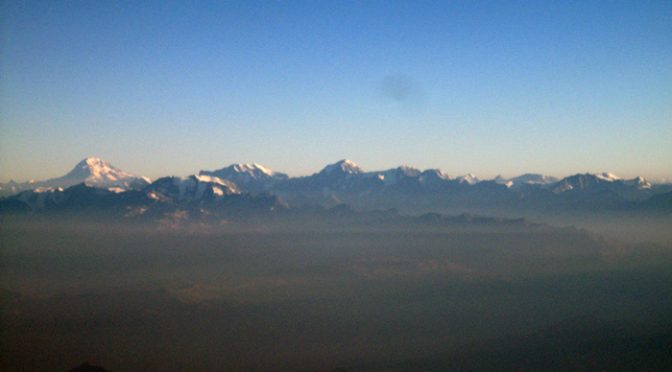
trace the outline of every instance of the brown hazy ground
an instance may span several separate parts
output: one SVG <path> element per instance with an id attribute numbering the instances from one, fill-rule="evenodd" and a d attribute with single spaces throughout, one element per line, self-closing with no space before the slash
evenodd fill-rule
<path id="1" fill-rule="evenodd" d="M 1 228 L 1 370 L 66 370 L 87 361 L 114 371 L 163 370 L 329 370 L 339 367 L 348 370 L 419 370 L 577 367 L 647 369 L 672 365 L 667 351 L 672 347 L 672 254 L 665 244 L 618 244 L 575 229 L 508 232 L 486 229 L 482 231 L 434 233 L 309 233 L 231 234 L 177 233 L 98 229 L 53 229 L 17 227 Z"/>

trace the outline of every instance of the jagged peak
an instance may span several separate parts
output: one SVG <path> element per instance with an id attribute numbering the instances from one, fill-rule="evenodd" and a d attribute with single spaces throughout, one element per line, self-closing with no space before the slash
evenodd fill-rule
<path id="1" fill-rule="evenodd" d="M 418 169 L 410 166 L 402 165 L 395 168 L 388 169 L 383 171 L 377 171 L 365 173 L 365 176 L 371 177 L 375 177 L 382 181 L 387 185 L 393 184 L 397 182 L 401 179 L 407 177 L 415 178 L 420 176 L 422 172 Z"/>
<path id="2" fill-rule="evenodd" d="M 458 177 L 457 176 L 458 181 L 470 184 L 470 185 L 473 184 L 480 182 L 480 180 L 476 175 L 472 173 L 468 173 L 468 174 Z"/>
<path id="3" fill-rule="evenodd" d="M 256 163 L 237 163 L 231 165 L 230 168 L 234 171 L 241 173 L 260 172 L 271 177 L 275 172 L 268 168 L 260 164 Z"/>
<path id="4" fill-rule="evenodd" d="M 200 175 L 191 175 L 183 177 L 173 176 L 169 176 L 160 178 L 150 185 L 148 189 L 148 197 L 155 199 L 158 197 L 156 191 L 163 194 L 167 190 L 174 190 L 168 193 L 177 193 L 179 199 L 190 193 L 202 194 L 206 188 L 211 188 L 214 193 L 218 195 L 231 194 L 238 194 L 240 191 L 235 183 L 228 180 L 213 176 L 198 174 Z"/>
<path id="5" fill-rule="evenodd" d="M 274 178 L 287 178 L 286 174 L 274 171 L 258 163 L 235 163 L 226 167 L 212 171 L 202 170 L 198 173 L 202 175 L 216 176 L 225 179 L 231 178 L 237 181 L 245 182 L 257 179 Z"/>
<path id="6" fill-rule="evenodd" d="M 447 180 L 451 179 L 451 177 L 440 169 L 436 168 L 430 168 L 432 169 L 427 169 L 422 172 L 422 175 L 426 176 L 430 175 L 435 176 L 439 178 Z"/>
<path id="7" fill-rule="evenodd" d="M 571 182 L 581 180 L 591 180 L 595 182 L 606 181 L 604 182 L 609 182 L 622 181 L 621 178 L 611 173 L 604 172 L 599 174 L 593 173 L 579 173 L 572 175 L 566 177 L 559 181 L 564 182 L 568 182 L 567 181 Z"/>

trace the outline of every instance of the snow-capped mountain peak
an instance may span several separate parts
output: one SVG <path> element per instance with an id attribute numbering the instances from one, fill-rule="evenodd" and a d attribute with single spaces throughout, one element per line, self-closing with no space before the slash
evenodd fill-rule
<path id="1" fill-rule="evenodd" d="M 355 174 L 361 174 L 365 172 L 353 161 L 348 159 L 344 159 L 337 162 L 333 164 L 328 165 L 319 173 L 326 174 L 332 174 L 336 172 L 354 175 Z"/>
<path id="2" fill-rule="evenodd" d="M 231 181 L 240 186 L 247 191 L 258 192 L 266 190 L 275 182 L 289 178 L 286 174 L 274 171 L 258 163 L 250 163 L 244 164 L 240 163 L 236 163 L 220 169 L 212 171 L 201 170 L 198 174 L 202 176 L 210 176 L 217 177 L 222 180 L 226 180 Z"/>
<path id="3" fill-rule="evenodd" d="M 602 172 L 604 173 L 597 174 L 594 176 L 601 180 L 609 182 L 612 182 L 617 181 L 622 179 L 612 173 L 606 172 Z"/>
<path id="4" fill-rule="evenodd" d="M 375 177 L 384 182 L 385 185 L 390 185 L 395 184 L 404 178 L 414 178 L 419 177 L 422 172 L 418 169 L 410 166 L 403 165 L 396 168 L 389 169 L 384 171 L 370 172 L 365 174 L 365 176 L 370 177 Z"/>
<path id="5" fill-rule="evenodd" d="M 147 196 L 151 199 L 162 201 L 169 200 L 184 202 L 200 201 L 204 198 L 218 198 L 226 195 L 239 194 L 240 192 L 235 183 L 214 176 L 202 175 L 191 175 L 186 177 L 167 177 L 161 178 L 151 184 L 144 190 Z"/>
<path id="6" fill-rule="evenodd" d="M 7 190 L 0 190 L 4 194 L 12 194 L 26 190 L 45 189 L 63 187 L 69 187 L 78 184 L 83 183 L 89 186 L 102 189 L 108 189 L 113 188 L 117 193 L 121 190 L 137 189 L 147 185 L 152 182 L 149 178 L 128 173 L 97 157 L 87 157 L 79 162 L 73 169 L 64 176 L 41 181 L 36 181 L 32 180 L 24 183 L 15 183 L 8 185 Z"/>
<path id="7" fill-rule="evenodd" d="M 152 182 L 149 178 L 128 173 L 97 157 L 87 157 L 81 161 L 68 173 L 65 176 L 41 182 L 41 184 L 60 186 L 69 186 L 78 183 L 84 183 L 89 186 L 101 188 L 120 188 L 126 190 L 143 186 Z"/>
<path id="8" fill-rule="evenodd" d="M 269 176 L 273 176 L 274 172 L 260 164 L 256 163 L 250 163 L 244 164 L 238 163 L 231 166 L 233 170 L 239 173 L 245 173 L 253 176 L 260 173 Z"/>
<path id="9" fill-rule="evenodd" d="M 525 173 L 525 174 L 515 177 L 508 179 L 498 176 L 493 180 L 497 183 L 505 185 L 508 187 L 518 187 L 524 185 L 548 185 L 559 181 L 556 177 L 533 173 Z"/>
<path id="10" fill-rule="evenodd" d="M 475 175 L 471 173 L 468 174 L 463 176 L 457 177 L 457 180 L 461 183 L 466 183 L 470 185 L 476 184 L 476 183 L 480 182 L 480 179 Z"/>
<path id="11" fill-rule="evenodd" d="M 95 157 L 88 157 L 79 162 L 70 172 L 63 177 L 63 179 L 72 179 L 92 182 L 93 183 L 101 183 L 107 181 L 114 182 L 125 178 L 134 177 L 134 176 L 119 169 L 99 158 Z"/>
<path id="12" fill-rule="evenodd" d="M 204 170 L 199 173 L 202 175 L 207 175 L 216 176 L 224 179 L 235 178 L 235 181 L 239 181 L 244 178 L 251 179 L 262 179 L 276 177 L 284 178 L 287 176 L 282 173 L 276 172 L 258 163 L 238 163 L 213 171 L 206 171 Z"/>
<path id="13" fill-rule="evenodd" d="M 623 182 L 629 186 L 633 186 L 637 188 L 637 189 L 644 190 L 652 189 L 653 185 L 647 180 L 643 177 L 639 176 L 631 180 L 627 180 Z"/>
<path id="14" fill-rule="evenodd" d="M 437 185 L 435 184 L 440 184 L 451 179 L 451 177 L 439 169 L 426 169 L 419 175 L 418 180 L 421 184 L 428 185 L 432 184 Z"/>

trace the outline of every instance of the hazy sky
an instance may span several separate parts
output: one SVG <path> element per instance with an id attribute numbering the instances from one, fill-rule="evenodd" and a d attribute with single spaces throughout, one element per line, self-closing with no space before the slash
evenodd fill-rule
<path id="1" fill-rule="evenodd" d="M 184 175 L 237 162 L 257 162 L 293 175 L 311 173 L 341 158 L 353 159 L 366 169 L 383 169 L 401 164 L 441 168 L 452 176 L 472 172 L 484 177 L 536 172 L 562 176 L 570 173 L 608 171 L 627 177 L 639 174 L 656 179 L 672 177 L 672 1 L 575 1 L 406 1 L 305 1 L 224 2 L 156 1 L 58 1 L 28 2 L 0 0 L 0 180 L 61 176 L 85 156 L 97 155 L 126 170 L 154 177 L 169 174 Z"/>

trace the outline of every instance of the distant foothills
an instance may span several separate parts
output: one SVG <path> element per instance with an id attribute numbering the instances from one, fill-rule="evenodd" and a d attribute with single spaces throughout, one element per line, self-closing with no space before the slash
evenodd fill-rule
<path id="1" fill-rule="evenodd" d="M 0 213 L 32 215 L 55 212 L 73 212 L 101 213 L 130 219 L 151 216 L 158 218 L 167 214 L 201 218 L 229 218 L 242 215 L 272 214 L 292 209 L 329 208 L 346 205 L 350 209 L 360 211 L 383 211 L 392 209 L 408 213 L 435 211 L 475 210 L 504 215 L 526 210 L 553 211 L 590 211 L 646 213 L 668 215 L 672 213 L 672 184 L 652 184 L 642 177 L 622 179 L 612 174 L 576 174 L 561 179 L 537 174 L 527 174 L 507 179 L 500 177 L 483 181 L 472 174 L 454 178 L 437 169 L 422 170 L 406 166 L 380 171 L 365 171 L 352 161 L 345 159 L 329 165 L 311 176 L 291 177 L 258 164 L 234 164 L 217 170 L 203 171 L 187 177 L 164 177 L 154 180 L 126 172 L 98 158 L 91 157 L 83 160 L 64 176 L 41 181 L 0 183 Z"/>

